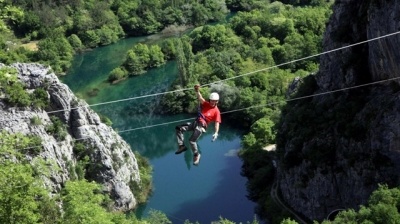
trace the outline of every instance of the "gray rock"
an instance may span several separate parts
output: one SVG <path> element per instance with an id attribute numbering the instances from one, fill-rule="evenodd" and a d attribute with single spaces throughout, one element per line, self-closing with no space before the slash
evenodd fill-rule
<path id="1" fill-rule="evenodd" d="M 312 220 L 322 220 L 333 210 L 341 208 L 351 208 L 358 210 L 359 206 L 366 203 L 372 191 L 376 189 L 379 183 L 385 183 L 392 187 L 400 185 L 400 111 L 399 78 L 395 81 L 388 81 L 355 91 L 344 91 L 340 93 L 317 96 L 308 102 L 302 101 L 290 108 L 288 113 L 302 113 L 301 109 L 307 108 L 308 113 L 316 113 L 296 126 L 290 126 L 285 119 L 279 131 L 284 136 L 290 136 L 277 146 L 277 151 L 284 152 L 278 163 L 278 179 L 283 198 L 293 209 Z M 400 39 L 399 34 L 322 55 L 320 59 L 320 70 L 315 76 L 317 87 L 315 94 L 351 87 L 368 83 L 400 77 Z M 335 2 L 333 14 L 327 26 L 323 44 L 325 51 L 331 50 L 399 31 L 400 27 L 400 2 L 392 0 L 386 1 L 369 1 L 348 0 Z M 318 153 L 332 153 L 325 158 L 332 158 L 322 162 L 314 158 Z M 290 155 L 295 155 L 299 157 L 296 164 L 287 164 Z M 302 131 L 307 128 L 312 132 L 313 136 L 305 136 Z M 288 133 L 298 133 L 292 136 Z"/>
<path id="2" fill-rule="evenodd" d="M 75 142 L 82 142 L 89 151 L 90 163 L 86 175 L 89 179 L 100 183 L 109 194 L 114 202 L 114 210 L 126 211 L 133 209 L 138 205 L 129 185 L 131 181 L 140 183 L 139 171 L 137 161 L 129 145 L 110 127 L 102 123 L 98 115 L 83 101 L 77 98 L 67 86 L 59 81 L 57 77 L 49 68 L 39 64 L 33 64 L 15 63 L 10 66 L 17 69 L 19 79 L 24 83 L 29 91 L 41 87 L 48 91 L 51 106 L 45 110 L 40 110 L 28 108 L 19 108 L 9 107 L 0 97 L 0 130 L 5 130 L 11 133 L 33 134 L 42 138 L 42 150 L 38 156 L 26 155 L 27 159 L 33 163 L 40 157 L 51 164 L 50 176 L 43 176 L 45 184 L 54 192 L 59 192 L 66 181 L 70 180 L 72 175 L 70 165 L 76 166 L 78 158 L 73 151 Z M 67 127 L 67 134 L 64 140 L 58 140 L 46 132 L 46 126 L 51 124 L 50 116 L 57 116 Z M 42 124 L 32 125 L 30 120 L 35 117 L 40 119 Z M 0 63 L 0 67 L 6 66 Z"/>

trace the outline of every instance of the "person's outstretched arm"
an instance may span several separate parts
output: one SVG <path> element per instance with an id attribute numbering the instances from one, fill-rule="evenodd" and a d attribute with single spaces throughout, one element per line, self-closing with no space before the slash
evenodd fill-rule
<path id="1" fill-rule="evenodd" d="M 219 127 L 220 123 L 219 122 L 215 122 L 215 132 L 212 136 L 212 141 L 215 141 L 217 139 L 219 131 Z"/>
<path id="2" fill-rule="evenodd" d="M 215 134 L 217 134 L 218 136 L 219 130 L 220 123 L 219 122 L 215 122 Z"/>
<path id="3" fill-rule="evenodd" d="M 201 93 L 200 92 L 200 85 L 198 84 L 197 83 L 194 87 L 196 94 L 197 97 L 200 103 L 201 104 L 205 102 L 205 99 L 203 98 Z"/>

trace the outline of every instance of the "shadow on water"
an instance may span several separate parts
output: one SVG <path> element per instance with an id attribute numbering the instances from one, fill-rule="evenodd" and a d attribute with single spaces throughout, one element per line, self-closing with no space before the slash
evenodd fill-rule
<path id="1" fill-rule="evenodd" d="M 120 133 L 121 136 L 131 145 L 133 150 L 138 151 L 142 155 L 150 159 L 150 160 L 162 157 L 167 154 L 172 152 L 172 151 L 176 150 L 176 145 L 175 128 L 176 124 L 162 125 L 154 127 L 139 126 L 144 128 L 142 129 Z M 167 119 L 154 119 L 152 123 L 147 126 L 162 124 L 182 119 L 186 118 L 191 119 L 191 116 L 171 116 Z M 159 122 L 156 121 L 159 120 Z"/>
<path id="2" fill-rule="evenodd" d="M 174 116 L 169 116 L 169 118 L 161 117 L 165 119 L 162 121 L 160 117 L 160 123 L 158 123 L 155 121 L 148 126 L 156 125 L 160 126 L 152 127 L 140 126 L 144 128 L 137 130 L 129 131 L 120 133 L 124 140 L 131 144 L 133 150 L 138 151 L 142 155 L 150 159 L 150 160 L 161 157 L 169 153 L 173 153 L 177 150 L 177 146 L 175 132 L 175 126 L 184 122 L 176 122 L 173 121 L 188 119 L 188 122 L 192 121 L 195 117 L 188 115 L 178 115 Z M 236 133 L 228 131 L 219 136 L 218 140 L 223 141 L 235 141 L 238 137 Z M 189 145 L 187 140 L 190 136 L 191 132 L 187 132 L 189 133 L 185 133 L 186 144 L 189 149 L 184 153 L 185 157 L 185 162 L 188 164 L 192 164 L 192 156 Z M 165 125 L 159 125 L 159 124 L 168 123 L 170 122 L 175 122 L 171 124 Z M 209 131 L 208 135 L 211 135 L 211 131 Z M 199 143 L 199 148 L 201 151 L 201 147 Z M 221 131 L 225 128 L 221 127 Z M 206 138 L 203 135 L 202 138 Z M 210 136 L 207 138 L 211 138 Z"/>

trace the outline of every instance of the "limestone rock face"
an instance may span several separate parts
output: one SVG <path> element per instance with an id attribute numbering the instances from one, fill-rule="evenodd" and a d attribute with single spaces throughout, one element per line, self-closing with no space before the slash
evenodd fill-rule
<path id="1" fill-rule="evenodd" d="M 283 115 L 282 124 L 279 129 L 277 150 L 281 156 L 278 162 L 278 182 L 284 200 L 295 210 L 311 220 L 323 220 L 332 210 L 342 208 L 353 208 L 358 210 L 359 205 L 366 203 L 372 191 L 376 189 L 379 183 L 386 183 L 391 187 L 399 185 L 400 175 L 400 81 L 400 42 L 400 33 L 377 40 L 371 41 L 320 56 L 320 72 L 308 78 L 313 85 L 308 86 L 311 94 L 321 93 L 368 84 L 368 86 L 317 96 L 311 99 L 288 103 L 288 112 Z M 392 0 L 384 1 L 370 1 L 347 0 L 335 2 L 333 14 L 327 27 L 323 43 L 324 51 L 332 50 L 400 31 L 400 2 Z M 293 117 L 300 118 L 295 123 Z"/>
<path id="2" fill-rule="evenodd" d="M 136 207 L 137 202 L 130 186 L 140 182 L 139 170 L 136 158 L 130 147 L 112 128 L 101 122 L 99 116 L 83 101 L 78 99 L 66 85 L 61 83 L 55 74 L 51 72 L 49 68 L 39 64 L 28 64 L 18 63 L 10 65 L 18 70 L 18 78 L 24 83 L 28 92 L 40 87 L 47 90 L 50 103 L 49 107 L 44 110 L 10 107 L 4 99 L 0 97 L 0 129 L 12 133 L 32 134 L 42 138 L 41 151 L 38 156 L 51 163 L 55 163 L 55 168 L 51 170 L 51 177 L 43 177 L 47 186 L 55 192 L 59 192 L 65 182 L 76 175 L 74 169 L 78 164 L 79 159 L 74 150 L 74 146 L 79 142 L 85 146 L 85 154 L 89 156 L 89 161 L 86 167 L 85 177 L 89 180 L 99 182 L 114 201 L 114 210 L 127 211 Z M 66 138 L 60 139 L 46 132 L 46 127 L 52 124 L 51 116 L 58 117 L 66 127 Z M 40 120 L 40 124 L 32 124 L 32 119 Z M 28 160 L 34 161 L 34 157 L 26 155 Z M 0 64 L 0 68 L 6 65 Z"/>

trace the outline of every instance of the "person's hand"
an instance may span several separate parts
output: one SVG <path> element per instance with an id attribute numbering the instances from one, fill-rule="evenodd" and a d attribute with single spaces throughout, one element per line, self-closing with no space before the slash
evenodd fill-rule
<path id="1" fill-rule="evenodd" d="M 199 91 L 200 87 L 200 86 L 201 85 L 198 84 L 194 85 L 194 89 L 197 93 Z"/>
<path id="2" fill-rule="evenodd" d="M 217 139 L 218 135 L 218 133 L 214 133 L 212 136 L 212 141 L 215 141 Z"/>

